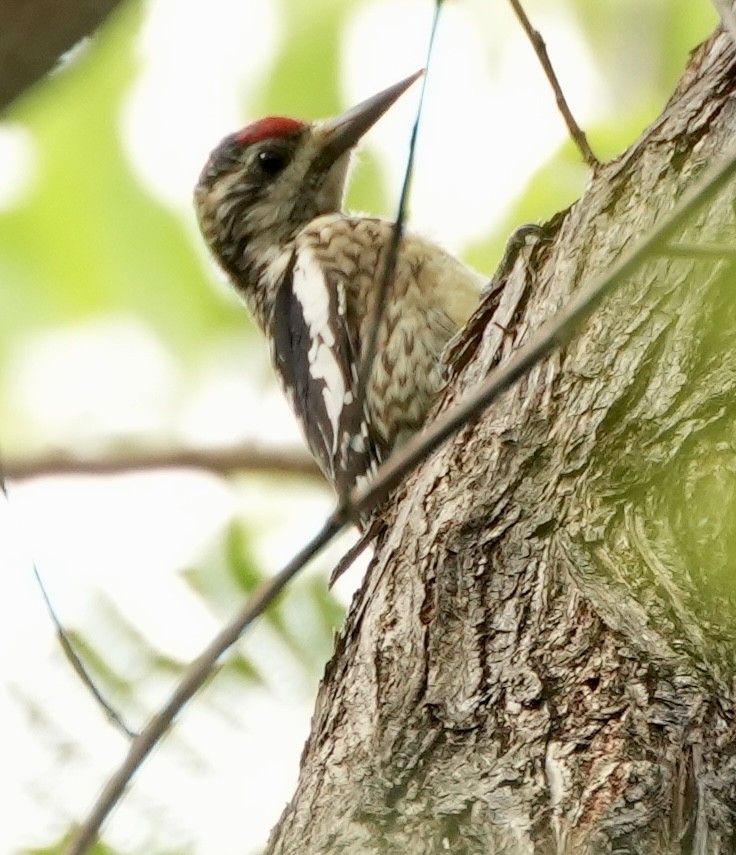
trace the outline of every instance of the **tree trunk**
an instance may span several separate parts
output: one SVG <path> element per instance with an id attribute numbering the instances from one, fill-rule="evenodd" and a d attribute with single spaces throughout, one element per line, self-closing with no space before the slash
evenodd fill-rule
<path id="1" fill-rule="evenodd" d="M 736 255 L 702 247 L 734 244 L 734 188 L 728 185 L 684 230 L 677 243 L 702 246 L 677 255 L 664 247 L 606 302 L 566 348 L 547 359 L 414 473 L 390 507 L 391 524 L 354 603 L 320 690 L 296 794 L 271 836 L 269 853 L 685 853 L 736 853 L 736 741 L 734 737 L 734 665 L 736 642 Z M 663 115 L 623 157 L 598 169 L 582 199 L 548 225 L 553 239 L 523 249 L 509 272 L 499 305 L 483 307 L 466 332 L 467 364 L 459 368 L 442 406 L 449 407 L 568 301 L 574 290 L 602 272 L 670 208 L 693 179 L 736 140 L 734 46 L 722 33 L 699 49 Z"/>

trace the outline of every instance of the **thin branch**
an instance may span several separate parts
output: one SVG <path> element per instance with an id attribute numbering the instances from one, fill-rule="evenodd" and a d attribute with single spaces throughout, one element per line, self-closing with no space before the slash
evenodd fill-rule
<path id="1" fill-rule="evenodd" d="M 573 116 L 562 91 L 560 84 L 549 58 L 545 43 L 541 35 L 531 24 L 519 0 L 509 0 L 510 3 L 531 43 L 548 80 L 554 92 L 557 106 L 566 124 L 571 137 L 578 148 L 585 162 L 593 168 L 600 164 L 591 149 L 585 134 L 577 123 Z"/>
<path id="2" fill-rule="evenodd" d="M 719 14 L 723 26 L 730 36 L 736 46 L 736 17 L 731 3 L 726 0 L 712 0 L 714 6 Z"/>
<path id="3" fill-rule="evenodd" d="M 252 444 L 220 449 L 190 449 L 175 451 L 155 452 L 150 449 L 129 450 L 125 455 L 89 458 L 82 458 L 63 452 L 39 457 L 11 460 L 5 466 L 0 458 L 0 491 L 10 503 L 5 476 L 16 479 L 56 475 L 96 475 L 179 467 L 196 467 L 224 474 L 246 469 L 252 472 L 267 472 L 323 479 L 312 458 L 298 449 L 270 450 Z M 110 722 L 130 739 L 136 736 L 102 693 L 76 649 L 54 608 L 37 564 L 31 560 L 32 570 L 65 657 Z"/>
<path id="4" fill-rule="evenodd" d="M 119 4 L 119 0 L 5 0 L 0 0 L 0 66 L 3 70 L 0 80 L 0 111 L 55 67 L 61 56 L 72 48 L 84 37 L 92 35 Z"/>
<path id="5" fill-rule="evenodd" d="M 132 777 L 148 755 L 169 729 L 178 713 L 211 676 L 220 658 L 240 637 L 247 627 L 271 605 L 292 578 L 348 524 L 349 520 L 335 511 L 328 519 L 319 533 L 275 576 L 260 587 L 239 612 L 218 634 L 201 654 L 189 666 L 174 692 L 164 706 L 148 723 L 131 745 L 123 763 L 107 783 L 87 819 L 79 829 L 67 851 L 67 855 L 83 855 L 94 842 L 103 822 L 123 795 Z"/>
<path id="6" fill-rule="evenodd" d="M 57 638 L 66 658 L 71 665 L 77 675 L 103 711 L 107 719 L 127 737 L 132 739 L 136 734 L 126 724 L 120 715 L 101 693 L 74 646 L 54 608 L 37 564 L 35 560 L 31 559 L 31 566 L 34 577 L 39 588 L 49 616 L 55 628 Z M 5 498 L 6 502 L 10 507 L 10 497 L 7 486 L 5 472 L 0 457 L 0 492 Z"/>
<path id="7" fill-rule="evenodd" d="M 376 506 L 427 456 L 468 422 L 476 417 L 494 400 L 550 352 L 570 341 L 576 328 L 626 279 L 651 255 L 657 254 L 695 209 L 715 195 L 736 172 L 736 149 L 732 149 L 720 164 L 711 169 L 684 195 L 670 213 L 606 272 L 576 293 L 569 305 L 544 324 L 534 336 L 453 409 L 441 415 L 425 430 L 404 446 L 381 467 L 372 483 L 351 493 L 333 512 L 318 535 L 276 576 L 260 588 L 187 670 L 177 689 L 165 706 L 149 723 L 134 742 L 123 764 L 109 781 L 68 850 L 66 855 L 83 855 L 96 838 L 102 824 L 121 797 L 134 773 L 171 725 L 176 715 L 209 678 L 216 663 L 229 647 L 239 639 L 247 627 L 270 606 L 291 579 L 353 519 Z"/>
<path id="8" fill-rule="evenodd" d="M 275 448 L 253 443 L 246 443 L 222 448 L 177 449 L 160 451 L 149 448 L 127 449 L 123 452 L 114 452 L 104 456 L 81 456 L 62 451 L 24 458 L 6 460 L 5 469 L 7 477 L 16 480 L 47 476 L 120 474 L 132 471 L 143 471 L 176 468 L 197 468 L 225 475 L 242 471 L 304 477 L 325 480 L 313 460 L 306 452 L 296 448 Z"/>
<path id="9" fill-rule="evenodd" d="M 355 397 L 357 404 L 354 410 L 356 422 L 348 432 L 354 437 L 358 432 L 359 420 L 362 416 L 367 389 L 377 350 L 379 332 L 390 290 L 393 284 L 400 245 L 402 239 L 418 134 L 418 129 L 423 106 L 427 77 L 426 72 L 422 80 L 417 111 L 410 138 L 407 159 L 397 212 L 386 256 L 386 263 L 381 275 L 370 317 L 369 332 L 361 362 Z M 443 0 L 436 0 L 425 64 L 425 70 L 429 71 L 440 11 Z M 341 500 L 345 498 L 342 494 Z"/>
<path id="10" fill-rule="evenodd" d="M 578 291 L 566 306 L 540 327 L 531 340 L 490 373 L 487 379 L 462 399 L 457 406 L 440 415 L 423 431 L 413 437 L 381 467 L 374 482 L 366 488 L 352 491 L 348 504 L 351 514 L 360 514 L 380 503 L 397 484 L 426 457 L 466 424 L 476 418 L 489 404 L 553 350 L 568 343 L 572 339 L 574 331 L 601 303 L 651 255 L 659 255 L 668 250 L 667 243 L 693 212 L 721 190 L 736 172 L 736 148 L 732 148 L 722 161 L 705 173 L 700 180 L 683 195 L 675 208 L 646 234 L 628 253 L 624 253 L 606 272 Z"/>

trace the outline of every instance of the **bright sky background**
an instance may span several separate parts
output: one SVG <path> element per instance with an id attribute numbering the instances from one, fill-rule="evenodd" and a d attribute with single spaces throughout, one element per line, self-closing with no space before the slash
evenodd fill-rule
<path id="1" fill-rule="evenodd" d="M 55 605 L 65 622 L 90 634 L 106 619 L 99 611 L 99 591 L 105 591 L 150 643 L 179 662 L 194 657 L 217 630 L 222 616 L 207 611 L 180 573 L 211 549 L 225 519 L 242 516 L 260 532 L 256 546 L 263 567 L 274 571 L 315 531 L 331 506 L 328 494 L 316 486 L 284 491 L 283 485 L 256 478 L 233 486 L 208 474 L 190 473 L 42 480 L 13 485 L 12 509 L 0 502 L 0 647 L 5 690 L 0 692 L 0 754 L 6 774 L 0 776 L 0 852 L 47 844 L 87 811 L 94 794 L 123 756 L 124 742 L 104 720 L 61 656 L 30 571 L 30 551 L 41 568 Z M 411 208 L 412 226 L 456 249 L 490 232 L 534 172 L 563 142 L 566 132 L 540 68 L 505 4 L 466 0 L 445 5 L 426 97 Z M 268 662 L 268 686 L 247 693 L 215 683 L 206 690 L 220 714 L 195 699 L 168 742 L 196 752 L 197 776 L 175 751 L 160 750 L 137 777 L 134 788 L 107 828 L 108 842 L 121 851 L 186 848 L 226 855 L 256 851 L 277 819 L 295 784 L 300 751 L 308 731 L 314 688 L 261 626 L 245 642 L 249 654 Z M 206 155 L 221 136 L 253 117 L 242 110 L 257 93 L 280 35 L 279 5 L 271 0 L 152 0 L 139 47 L 144 66 L 119 118 L 130 162 L 151 193 L 187 217 L 197 240 L 190 204 L 192 186 Z M 17 399 L 24 408 L 54 396 L 62 375 L 83 377 L 87 394 L 77 400 L 59 395 L 51 430 L 62 442 L 72 439 L 94 415 L 83 410 L 91 398 L 117 427 L 131 419 L 131 433 L 157 432 L 161 415 L 156 406 L 181 369 L 129 318 L 41 336 L 19 360 Z M 346 104 L 356 102 L 424 65 L 432 4 L 418 0 L 374 0 L 355 15 L 344 37 L 342 90 Z M 178 418 L 179 435 L 198 441 L 230 441 L 250 436 L 284 445 L 298 442 L 298 434 L 283 402 L 242 374 L 203 377 L 202 392 Z M 529 4 L 578 118 L 584 126 L 606 109 L 605 90 L 563 5 Z M 0 125 L 0 209 L 18 202 L 34 180 L 34 149 L 22 127 Z M 383 155 L 397 192 L 417 94 L 406 95 L 371 133 L 371 143 Z M 121 641 L 117 665 L 128 674 L 136 670 Z M 355 569 L 338 589 L 346 602 L 358 580 Z M 261 437 L 246 414 L 256 407 L 271 414 L 260 422 Z M 241 401 L 243 420 L 233 427 L 232 400 Z M 99 363 L 99 336 L 108 342 L 106 363 Z M 31 729 L 21 699 L 38 711 Z M 154 703 L 149 685 L 140 684 L 140 700 Z M 57 763 L 60 750 L 69 757 L 62 771 Z"/>

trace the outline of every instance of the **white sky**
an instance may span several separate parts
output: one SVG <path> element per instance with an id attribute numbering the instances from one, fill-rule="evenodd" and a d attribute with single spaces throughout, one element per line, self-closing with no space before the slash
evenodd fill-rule
<path id="1" fill-rule="evenodd" d="M 28 550 L 32 549 L 63 620 L 90 638 L 105 631 L 98 607 L 103 592 L 155 648 L 182 662 L 194 656 L 215 632 L 221 617 L 209 612 L 180 574 L 212 545 L 225 520 L 240 516 L 261 533 L 254 547 L 264 567 L 274 571 L 316 530 L 330 506 L 326 492 L 306 486 L 285 495 L 283 486 L 258 480 L 234 486 L 204 474 L 180 473 L 97 479 L 45 479 L 14 486 L 11 511 L 0 502 L 0 580 L 2 668 L 0 750 L 6 775 L 0 775 L 0 852 L 48 844 L 87 809 L 94 794 L 123 756 L 124 742 L 107 725 L 61 656 L 31 577 Z M 472 0 L 445 4 L 425 105 L 412 203 L 413 226 L 455 248 L 487 233 L 538 166 L 547 160 L 564 138 L 564 128 L 537 62 L 504 5 Z M 196 851 L 240 855 L 261 845 L 294 787 L 300 749 L 307 734 L 313 689 L 263 626 L 246 641 L 249 653 L 268 662 L 269 686 L 247 694 L 210 687 L 205 695 L 233 709 L 230 722 L 197 699 L 163 749 L 146 765 L 106 832 L 113 848 L 144 852 L 194 844 Z M 260 87 L 279 36 L 279 5 L 273 0 L 153 0 L 139 46 L 145 65 L 125 104 L 120 126 L 133 167 L 154 195 L 190 216 L 191 186 L 207 153 L 222 135 L 245 122 L 242 106 Z M 37 400 L 56 401 L 51 422 L 43 425 L 60 443 L 71 442 L 102 416 L 131 434 L 165 434 L 176 414 L 179 435 L 219 442 L 243 437 L 211 426 L 232 423 L 233 399 L 241 403 L 244 426 L 253 403 L 272 412 L 263 440 L 294 442 L 298 436 L 282 402 L 221 365 L 203 374 L 200 394 L 182 412 L 166 401 L 179 382 L 178 369 L 132 318 L 119 318 L 41 336 L 19 362 L 17 400 L 29 412 Z M 346 103 L 356 102 L 423 65 L 432 4 L 415 0 L 378 0 L 364 4 L 345 34 L 342 88 Z M 536 25 L 545 35 L 568 96 L 582 122 L 589 121 L 601 94 L 593 68 L 561 4 L 548 13 L 535 8 Z M 34 152 L 22 127 L 0 125 L 0 208 L 17 204 L 33 181 Z M 370 144 L 381 154 L 397 189 L 417 93 L 403 99 L 371 133 Z M 63 376 L 88 376 L 83 384 L 100 406 L 94 414 L 64 391 Z M 30 726 L 21 696 L 47 715 L 55 727 Z M 99 337 L 120 344 L 106 349 L 111 362 L 100 364 Z M 186 754 L 194 750 L 202 761 L 195 775 Z M 151 705 L 161 699 L 141 685 L 141 697 Z M 356 580 L 354 574 L 340 589 L 346 600 Z M 211 418 L 221 407 L 231 420 Z"/>

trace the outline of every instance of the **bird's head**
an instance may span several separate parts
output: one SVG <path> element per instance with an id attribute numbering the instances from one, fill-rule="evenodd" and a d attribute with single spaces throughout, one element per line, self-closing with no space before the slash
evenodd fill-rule
<path id="1" fill-rule="evenodd" d="M 340 210 L 351 151 L 367 131 L 420 75 L 420 71 L 368 99 L 336 118 L 310 124 L 296 119 L 281 117 L 264 118 L 225 138 L 212 153 L 200 176 L 195 192 L 195 206 L 201 230 L 209 246 L 226 270 L 236 274 L 246 269 L 256 256 L 265 261 L 315 216 Z"/>

